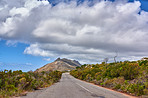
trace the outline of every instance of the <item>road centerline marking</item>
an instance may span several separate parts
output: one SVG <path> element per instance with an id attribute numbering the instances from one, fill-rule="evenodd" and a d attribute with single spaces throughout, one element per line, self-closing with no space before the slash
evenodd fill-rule
<path id="1" fill-rule="evenodd" d="M 92 92 L 83 86 L 77 83 L 75 83 L 85 90 L 90 93 L 93 94 L 93 92 Z"/>

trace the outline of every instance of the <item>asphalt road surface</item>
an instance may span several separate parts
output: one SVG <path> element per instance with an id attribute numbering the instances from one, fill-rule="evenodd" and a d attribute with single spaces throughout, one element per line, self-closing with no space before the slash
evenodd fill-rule
<path id="1" fill-rule="evenodd" d="M 72 76 L 68 73 L 63 73 L 62 77 L 60 81 L 61 82 L 56 83 L 53 85 L 49 87 L 42 90 L 36 90 L 38 91 L 28 93 L 27 96 L 20 97 L 23 98 L 128 98 L 128 96 L 126 96 L 121 93 L 120 93 L 113 91 L 97 86 L 90 83 L 85 82 L 77 79 Z"/>

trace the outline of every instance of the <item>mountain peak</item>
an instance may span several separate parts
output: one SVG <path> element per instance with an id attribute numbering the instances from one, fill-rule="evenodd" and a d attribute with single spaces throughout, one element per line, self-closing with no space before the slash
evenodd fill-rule
<path id="1" fill-rule="evenodd" d="M 55 60 L 56 61 L 60 61 L 61 60 L 60 57 Z"/>
<path id="2" fill-rule="evenodd" d="M 50 63 L 47 64 L 40 68 L 35 71 L 36 72 L 48 71 L 53 70 L 54 71 L 55 70 L 62 71 L 66 71 L 75 69 L 77 66 L 81 66 L 81 65 L 78 61 L 74 60 L 66 59 L 68 58 L 64 58 L 60 59 L 62 58 L 57 58 L 54 62 Z"/>

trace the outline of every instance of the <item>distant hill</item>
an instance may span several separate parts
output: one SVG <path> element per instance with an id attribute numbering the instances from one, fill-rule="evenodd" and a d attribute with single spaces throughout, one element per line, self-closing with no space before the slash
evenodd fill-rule
<path id="1" fill-rule="evenodd" d="M 64 58 L 62 59 L 59 58 L 54 61 L 55 62 L 49 63 L 40 68 L 35 71 L 36 72 L 49 71 L 54 70 L 52 71 L 58 70 L 59 71 L 63 71 L 72 70 L 79 66 L 81 66 L 81 65 L 78 61 L 74 60 L 72 60 Z"/>

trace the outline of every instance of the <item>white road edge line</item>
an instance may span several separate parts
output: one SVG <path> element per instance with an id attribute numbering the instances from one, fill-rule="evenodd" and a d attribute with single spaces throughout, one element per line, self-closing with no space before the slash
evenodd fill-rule
<path id="1" fill-rule="evenodd" d="M 94 94 L 92 93 L 94 92 L 92 92 L 83 86 L 77 83 L 76 84 L 78 85 L 82 88 L 89 92 L 90 93 Z"/>

